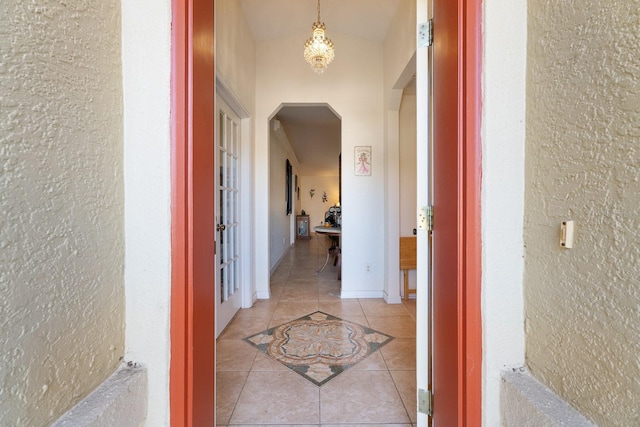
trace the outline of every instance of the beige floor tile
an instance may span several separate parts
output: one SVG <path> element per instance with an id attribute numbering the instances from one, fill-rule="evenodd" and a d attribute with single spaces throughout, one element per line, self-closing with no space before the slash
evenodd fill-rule
<path id="1" fill-rule="evenodd" d="M 370 423 L 366 424 L 323 424 L 320 426 L 325 427 L 410 427 L 413 425 L 411 424 L 389 424 L 387 423 L 383 424 Z"/>
<path id="2" fill-rule="evenodd" d="M 366 316 L 372 328 L 397 338 L 416 338 L 416 322 L 410 317 L 388 317 Z"/>
<path id="3" fill-rule="evenodd" d="M 270 328 L 281 324 L 304 316 L 312 313 L 318 311 L 318 301 L 313 302 L 280 302 L 277 307 L 272 319 Z"/>
<path id="4" fill-rule="evenodd" d="M 215 413 L 217 425 L 224 425 L 228 424 L 249 372 L 218 372 L 216 375 L 216 411 Z"/>
<path id="5" fill-rule="evenodd" d="M 381 351 L 376 351 L 364 360 L 354 365 L 349 369 L 358 370 L 369 370 L 380 371 L 387 370 L 386 364 L 380 352 Z"/>
<path id="6" fill-rule="evenodd" d="M 357 317 L 364 316 L 364 313 L 360 307 L 360 303 L 356 300 L 340 300 L 331 302 L 321 301 L 319 304 L 319 310 L 325 313 L 338 317 L 343 318 L 343 316 Z"/>
<path id="7" fill-rule="evenodd" d="M 359 317 L 351 316 L 339 316 L 341 319 L 353 322 L 363 326 L 369 326 L 369 324 L 366 317 L 358 316 Z"/>
<path id="8" fill-rule="evenodd" d="M 218 424 L 238 427 L 263 425 L 271 427 L 319 427 L 322 419 L 322 427 L 410 427 L 415 415 L 407 414 L 406 405 L 415 389 L 415 338 L 405 336 L 412 327 L 407 323 L 415 320 L 415 299 L 391 306 L 381 299 L 340 299 L 341 282 L 337 280 L 337 269 L 330 263 L 322 273 L 315 273 L 325 260 L 326 246 L 318 246 L 315 238 L 296 245 L 301 249 L 288 252 L 271 280 L 271 299 L 257 301 L 251 309 L 240 310 L 227 329 L 222 333 L 217 345 L 217 390 L 225 392 L 218 397 Z M 319 388 L 240 339 L 312 313 L 318 310 L 352 322 L 378 330 L 396 337 L 393 341 Z"/>
<path id="9" fill-rule="evenodd" d="M 236 318 L 230 322 L 230 323 L 220 335 L 219 340 L 228 339 L 241 339 L 259 332 L 268 328 L 269 319 L 263 318 Z"/>
<path id="10" fill-rule="evenodd" d="M 323 289 L 321 288 L 319 292 L 319 298 L 318 298 L 320 302 L 335 302 L 344 301 L 346 300 L 341 300 L 340 293 L 341 292 L 339 287 L 335 289 Z"/>
<path id="11" fill-rule="evenodd" d="M 366 316 L 386 317 L 405 316 L 409 317 L 409 313 L 403 304 L 387 304 L 383 299 L 359 299 L 363 310 Z"/>
<path id="12" fill-rule="evenodd" d="M 389 371 L 399 392 L 406 410 L 412 422 L 417 422 L 417 407 L 416 398 L 417 394 L 416 379 L 416 370 L 411 370 L 409 371 Z"/>
<path id="13" fill-rule="evenodd" d="M 216 344 L 216 371 L 249 371 L 253 363 L 258 350 L 243 340 L 218 340 Z"/>
<path id="14" fill-rule="evenodd" d="M 415 339 L 405 338 L 397 338 L 386 345 L 379 350 L 381 353 L 389 370 L 416 370 L 416 350 Z"/>
<path id="15" fill-rule="evenodd" d="M 270 357 L 259 351 L 258 351 L 251 367 L 251 371 L 285 371 L 289 370 L 287 367 Z"/>
<path id="16" fill-rule="evenodd" d="M 318 388 L 294 372 L 288 371 L 276 371 L 274 372 L 250 372 L 238 401 L 230 423 L 235 424 L 319 424 L 319 395 Z"/>
<path id="17" fill-rule="evenodd" d="M 362 371 L 350 370 L 336 377 L 323 386 L 320 391 L 321 424 L 330 423 L 410 423 L 409 419 L 389 372 L 385 371 Z"/>
<path id="18" fill-rule="evenodd" d="M 289 287 L 285 288 L 280 296 L 279 301 L 282 302 L 303 302 L 307 301 L 318 302 L 318 292 L 317 285 L 310 287 L 301 287 L 297 288 L 293 287 Z"/>
<path id="19" fill-rule="evenodd" d="M 251 317 L 256 318 L 271 318 L 274 312 L 277 307 L 277 301 L 269 300 L 258 300 L 254 303 L 253 307 L 246 309 L 240 309 L 236 315 L 236 318 L 247 318 Z"/>
<path id="20" fill-rule="evenodd" d="M 402 304 L 403 304 L 409 313 L 409 314 L 415 321 L 416 315 L 416 299 L 410 299 L 406 301 L 403 300 Z"/>

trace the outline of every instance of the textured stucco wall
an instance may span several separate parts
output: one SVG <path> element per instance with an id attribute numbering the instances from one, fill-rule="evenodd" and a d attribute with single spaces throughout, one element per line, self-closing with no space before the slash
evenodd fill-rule
<path id="1" fill-rule="evenodd" d="M 2 426 L 46 425 L 76 403 L 114 371 L 123 352 L 124 340 L 123 256 L 122 101 L 120 56 L 120 1 L 113 0 L 60 2 L 51 0 L 31 1 L 8 0 L 0 2 L 0 420 Z"/>
<path id="2" fill-rule="evenodd" d="M 640 214 L 640 54 L 640 1 L 577 2 L 566 0 L 535 0 L 529 2 L 527 105 L 525 251 L 526 357 L 531 373 L 600 426 L 640 425 Z M 576 225 L 575 249 L 569 250 L 559 248 L 559 231 L 561 220 L 572 219 Z"/>

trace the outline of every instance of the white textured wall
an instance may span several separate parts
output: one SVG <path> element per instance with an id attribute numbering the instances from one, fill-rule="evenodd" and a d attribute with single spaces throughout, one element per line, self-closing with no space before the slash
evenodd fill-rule
<path id="1" fill-rule="evenodd" d="M 65 2 L 43 0 L 36 2 L 0 1 L 0 249 L 0 426 L 47 425 L 76 403 L 112 373 L 124 351 L 124 231 L 122 87 L 121 78 L 120 2 L 115 0 Z"/>
<path id="2" fill-rule="evenodd" d="M 123 65 L 125 165 L 124 169 L 125 185 L 126 266 L 125 271 L 126 293 L 126 359 L 142 364 L 147 368 L 148 382 L 148 426 L 169 425 L 170 308 L 171 296 L 171 229 L 170 118 L 171 0 L 122 0 L 122 12 Z"/>
<path id="3" fill-rule="evenodd" d="M 640 425 L 640 238 L 640 144 L 640 56 L 637 49 L 640 44 L 640 5 L 638 1 L 586 2 L 538 0 L 529 2 L 529 45 L 527 123 L 526 213 L 525 218 L 526 265 L 525 284 L 527 340 L 527 363 L 533 375 L 601 426 Z M 560 222 L 573 219 L 576 225 L 575 249 L 561 249 L 559 245 Z"/>
<path id="4" fill-rule="evenodd" d="M 523 280 L 523 238 L 524 192 L 525 96 L 527 0 L 483 0 L 483 30 L 482 171 L 482 300 L 483 352 L 483 426 L 500 426 L 500 376 L 503 368 L 524 365 Z"/>

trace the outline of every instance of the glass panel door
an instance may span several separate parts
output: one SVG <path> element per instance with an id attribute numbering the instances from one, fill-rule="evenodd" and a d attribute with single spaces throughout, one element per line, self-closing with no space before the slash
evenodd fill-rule
<path id="1" fill-rule="evenodd" d="M 225 103 L 218 96 L 218 125 L 216 165 L 218 170 L 216 186 L 218 193 L 216 204 L 216 227 L 217 233 L 216 258 L 217 310 L 217 318 L 216 337 L 224 329 L 240 307 L 240 261 L 239 238 L 239 158 L 240 120 Z"/>

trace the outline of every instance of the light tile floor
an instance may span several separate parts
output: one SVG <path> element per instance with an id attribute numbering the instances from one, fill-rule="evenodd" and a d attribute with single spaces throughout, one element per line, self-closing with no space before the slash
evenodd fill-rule
<path id="1" fill-rule="evenodd" d="M 390 305 L 379 299 L 339 299 L 341 282 L 337 280 L 337 269 L 330 263 L 320 275 L 315 273 L 324 261 L 327 242 L 322 238 L 315 237 L 307 241 L 299 241 L 287 255 L 271 278 L 271 300 L 257 300 L 252 309 L 241 309 L 217 341 L 216 379 L 217 398 L 216 417 L 217 425 L 250 426 L 260 425 L 313 426 L 411 426 L 416 424 L 415 319 L 415 301 Z M 361 362 L 319 387 L 264 354 L 241 339 L 313 312 L 317 310 L 367 326 L 395 337 L 393 341 Z"/>

